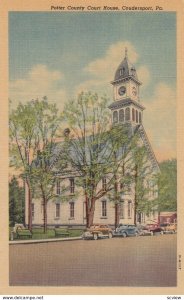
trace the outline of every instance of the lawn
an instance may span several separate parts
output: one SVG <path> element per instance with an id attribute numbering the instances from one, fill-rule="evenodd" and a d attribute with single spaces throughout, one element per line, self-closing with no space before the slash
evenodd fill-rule
<path id="1" fill-rule="evenodd" d="M 32 238 L 33 240 L 40 239 L 49 239 L 56 238 L 55 235 L 54 229 L 50 229 L 50 227 L 45 234 L 43 231 L 43 228 L 33 228 L 32 233 Z M 82 235 L 83 231 L 82 229 L 68 229 L 69 233 L 70 233 L 70 237 L 80 237 Z M 16 234 L 14 234 L 14 240 L 20 240 L 20 238 L 18 238 L 17 239 Z M 26 237 L 21 237 L 21 239 L 29 239 L 30 241 L 30 238 Z M 10 238 L 10 233 L 9 235 L 9 240 Z M 57 238 L 60 238 L 58 235 Z M 10 231 L 11 233 L 11 228 Z"/>

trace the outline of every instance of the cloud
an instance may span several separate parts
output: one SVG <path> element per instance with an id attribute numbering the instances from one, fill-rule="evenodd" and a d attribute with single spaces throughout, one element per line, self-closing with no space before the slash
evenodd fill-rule
<path id="1" fill-rule="evenodd" d="M 62 72 L 54 70 L 49 70 L 46 65 L 36 65 L 32 67 L 32 68 L 24 79 L 20 79 L 12 81 L 10 81 L 9 88 L 9 98 L 11 99 L 13 107 L 16 107 L 19 102 L 25 103 L 32 99 L 40 99 L 45 96 L 47 96 L 49 102 L 56 103 L 61 110 L 66 99 L 66 92 L 62 87 L 64 79 L 64 75 Z"/>
<path id="2" fill-rule="evenodd" d="M 125 53 L 124 52 L 126 46 L 128 49 L 128 56 L 131 62 L 134 63 L 137 61 L 138 55 L 135 50 L 134 46 L 129 42 L 117 42 L 117 43 L 110 46 L 107 50 L 104 57 L 95 60 L 91 62 L 86 66 L 84 70 L 90 74 L 93 75 L 98 78 L 102 78 L 108 80 L 112 80 L 114 76 L 114 74 L 118 66 L 124 58 Z"/>
<path id="3" fill-rule="evenodd" d="M 127 41 L 119 41 L 108 48 L 104 56 L 95 60 L 90 62 L 83 70 L 87 75 L 91 77 L 91 79 L 85 81 L 75 88 L 77 93 L 81 91 L 92 90 L 98 92 L 109 94 L 112 94 L 112 88 L 110 84 L 109 84 L 114 78 L 115 73 L 117 68 L 124 58 L 125 54 L 125 48 L 127 47 L 128 51 L 128 55 L 129 61 L 133 64 L 137 62 L 138 58 L 138 54 L 133 44 Z M 145 66 L 141 66 L 137 71 L 140 81 L 144 81 L 144 88 L 148 84 L 150 77 L 149 69 Z"/>
<path id="4" fill-rule="evenodd" d="M 144 84 L 141 87 L 141 89 L 143 89 L 147 86 L 150 81 L 150 74 L 149 69 L 145 66 L 144 65 L 140 66 L 137 70 L 137 72 L 139 80 Z"/>
<path id="5" fill-rule="evenodd" d="M 144 103 L 146 107 L 146 111 L 144 113 L 144 121 L 145 127 L 154 150 L 157 156 L 158 160 L 168 159 L 169 158 L 176 157 L 176 98 L 175 93 L 172 88 L 165 83 L 161 82 L 156 86 L 154 94 L 152 98 L 148 101 Z"/>

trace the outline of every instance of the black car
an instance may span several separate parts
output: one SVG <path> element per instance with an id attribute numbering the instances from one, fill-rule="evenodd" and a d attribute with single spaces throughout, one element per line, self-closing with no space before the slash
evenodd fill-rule
<path id="1" fill-rule="evenodd" d="M 138 228 L 134 225 L 130 224 L 120 224 L 113 233 L 114 236 L 117 237 L 126 237 L 135 236 L 139 236 L 139 232 Z"/>

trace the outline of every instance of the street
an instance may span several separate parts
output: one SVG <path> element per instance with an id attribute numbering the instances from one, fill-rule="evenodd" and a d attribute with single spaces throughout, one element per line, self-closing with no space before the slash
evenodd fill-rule
<path id="1" fill-rule="evenodd" d="M 177 266 L 177 257 L 176 248 L 177 234 L 164 235 L 141 237 L 102 239 L 96 241 L 92 240 L 87 240 L 65 241 L 36 244 L 10 245 L 10 286 L 95 286 L 126 286 L 151 287 L 176 286 Z"/>

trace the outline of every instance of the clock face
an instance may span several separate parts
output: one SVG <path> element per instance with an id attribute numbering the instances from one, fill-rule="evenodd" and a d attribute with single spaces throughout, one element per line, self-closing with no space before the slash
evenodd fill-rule
<path id="1" fill-rule="evenodd" d="M 126 91 L 126 87 L 125 86 L 121 86 L 118 91 L 118 92 L 120 96 L 124 95 Z"/>
<path id="2" fill-rule="evenodd" d="M 132 93 L 135 97 L 137 94 L 137 90 L 135 86 L 133 87 L 132 88 Z"/>

